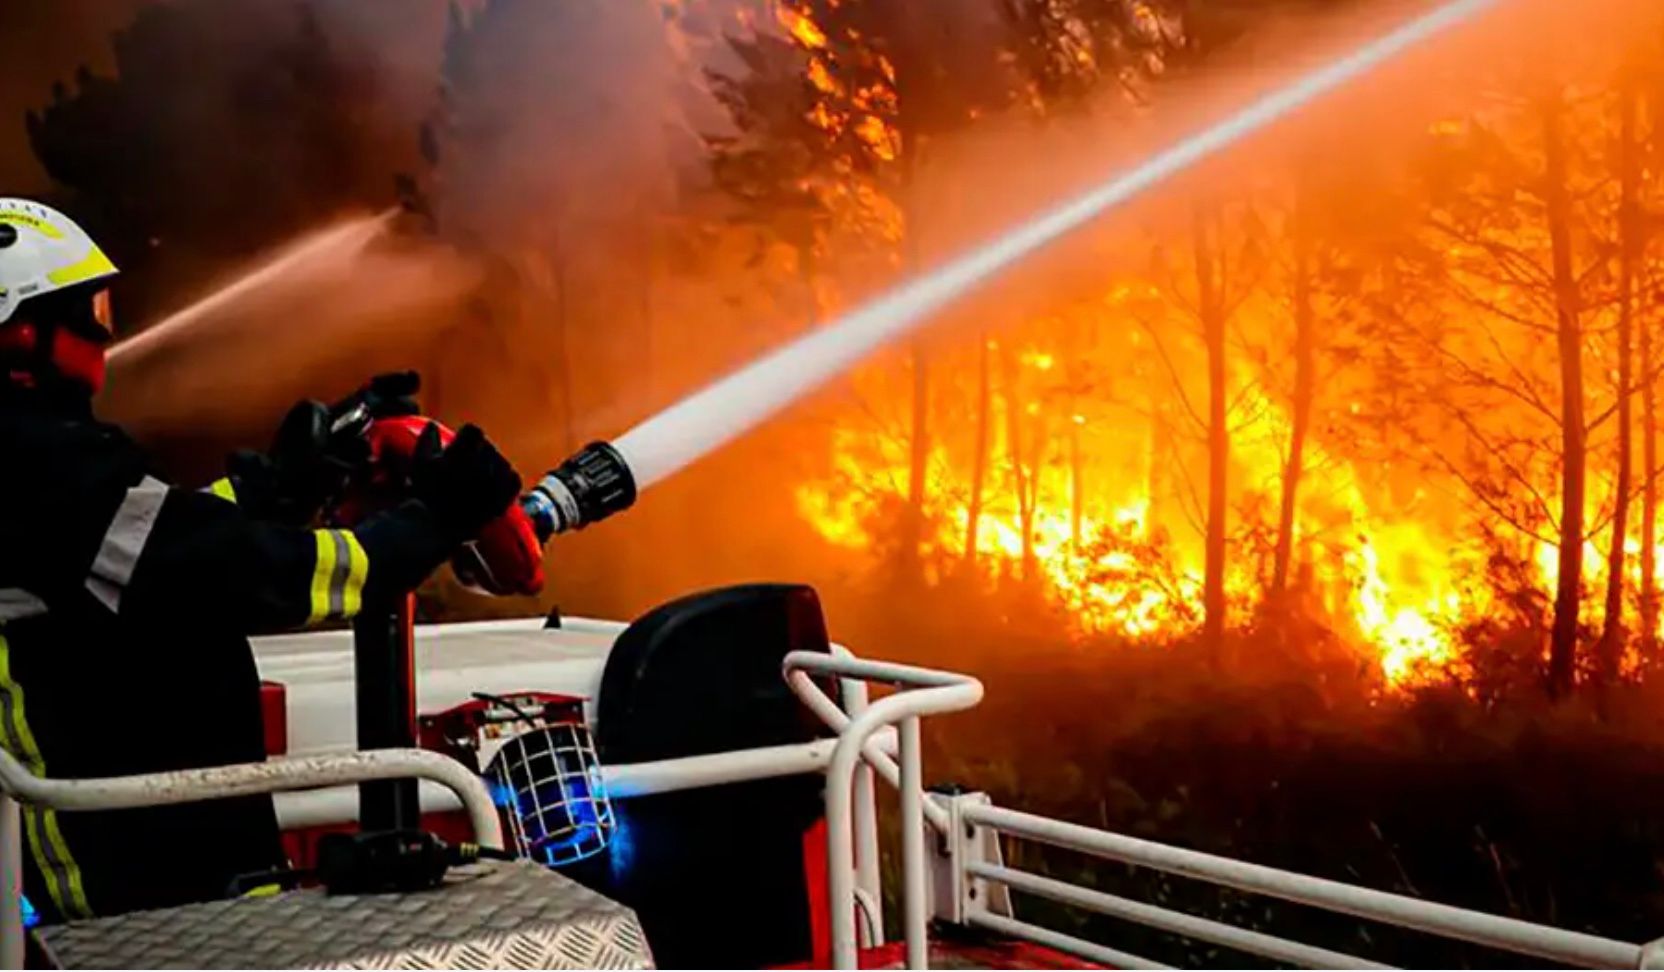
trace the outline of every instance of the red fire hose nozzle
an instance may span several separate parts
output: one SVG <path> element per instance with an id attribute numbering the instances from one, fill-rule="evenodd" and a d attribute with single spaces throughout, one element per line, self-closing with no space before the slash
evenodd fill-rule
<path id="1" fill-rule="evenodd" d="M 452 558 L 453 571 L 464 585 L 495 596 L 530 595 L 540 592 L 544 584 L 542 539 L 522 504 L 513 504 L 500 516 L 486 525 L 476 539 L 465 545 Z M 365 508 L 372 508 L 397 496 L 413 459 L 419 437 L 430 424 L 438 426 L 441 445 L 448 446 L 454 437 L 452 430 L 424 416 L 410 415 L 368 419 L 362 433 L 370 450 L 370 466 L 375 472 L 363 493 L 339 512 L 348 523 L 362 515 Z"/>

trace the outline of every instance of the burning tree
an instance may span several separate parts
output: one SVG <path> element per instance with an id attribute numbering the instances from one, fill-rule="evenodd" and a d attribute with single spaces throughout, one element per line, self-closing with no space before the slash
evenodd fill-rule
<path id="1" fill-rule="evenodd" d="M 1632 537 L 1632 395 L 1652 401 L 1651 326 L 1642 324 L 1642 374 L 1633 365 L 1641 234 L 1641 135 L 1634 91 L 1627 83 L 1592 95 L 1533 79 L 1499 91 L 1484 110 L 1433 125 L 1421 183 L 1431 203 L 1404 276 L 1419 282 L 1398 292 L 1420 308 L 1382 335 L 1394 350 L 1377 363 L 1418 374 L 1416 392 L 1435 409 L 1408 414 L 1429 457 L 1522 549 L 1555 591 L 1547 651 L 1549 692 L 1566 697 L 1582 668 L 1610 682 L 1618 676 L 1624 654 L 1624 593 L 1631 545 L 1642 549 L 1642 626 L 1651 628 L 1653 526 Z M 1579 661 L 1581 603 L 1586 583 L 1605 586 L 1604 619 L 1592 665 Z M 1607 482 L 1595 460 L 1608 456 L 1615 471 Z M 1607 532 L 1604 564 L 1593 543 Z M 1599 365 L 1593 382 L 1586 372 L 1587 360 Z M 1655 436 L 1650 417 L 1641 438 Z M 1656 467 L 1648 456 L 1646 481 Z"/>
<path id="2" fill-rule="evenodd" d="M 861 0 L 770 3 L 776 25 L 730 41 L 746 70 L 742 76 L 716 74 L 712 80 L 737 133 L 710 139 L 712 163 L 719 185 L 751 207 L 760 201 L 787 203 L 784 222 L 775 225 L 797 251 L 805 276 L 814 274 L 815 254 L 834 235 L 879 258 L 878 280 L 917 268 L 931 247 L 921 186 L 933 143 L 1011 100 L 1013 84 L 999 57 L 997 22 L 990 7 L 971 7 L 956 17 L 942 17 L 917 5 Z M 929 362 L 925 348 L 916 344 L 911 351 L 910 447 L 901 556 L 911 561 L 922 539 L 931 448 Z"/>

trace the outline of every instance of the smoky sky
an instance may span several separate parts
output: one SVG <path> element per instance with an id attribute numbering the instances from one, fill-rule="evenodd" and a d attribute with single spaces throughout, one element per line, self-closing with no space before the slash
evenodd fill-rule
<path id="1" fill-rule="evenodd" d="M 85 64 L 96 71 L 107 71 L 111 58 L 109 33 L 130 19 L 143 0 L 8 0 L 0 5 L 0 80 L 0 192 L 34 193 L 46 188 L 46 175 L 34 161 L 24 130 L 24 112 L 49 100 L 53 80 L 70 79 L 79 65 Z"/>
<path id="2" fill-rule="evenodd" d="M 48 189 L 48 179 L 34 158 L 24 129 L 24 113 L 50 103 L 54 82 L 63 82 L 73 91 L 75 74 L 82 65 L 102 76 L 115 72 L 111 37 L 147 6 L 166 4 L 170 0 L 3 0 L 0 5 L 0 123 L 0 192 L 38 193 Z M 383 113 L 395 123 L 409 123 L 413 146 L 416 126 L 428 110 L 437 86 L 445 19 L 445 0 L 401 0 L 397 2 L 365 2 L 361 0 L 311 0 L 320 25 L 332 46 L 374 71 Z M 297 0 L 215 0 L 220 3 L 251 8 L 293 5 Z"/>

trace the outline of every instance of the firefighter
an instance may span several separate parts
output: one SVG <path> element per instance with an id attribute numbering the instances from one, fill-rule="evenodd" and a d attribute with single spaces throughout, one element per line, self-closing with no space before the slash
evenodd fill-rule
<path id="1" fill-rule="evenodd" d="M 246 635 L 350 618 L 363 603 L 407 593 L 515 500 L 520 479 L 476 426 L 464 427 L 448 447 L 419 454 L 411 471 L 411 498 L 346 530 L 298 527 L 341 471 L 338 459 L 315 449 L 318 406 L 307 403 L 292 413 L 278 441 L 290 443 L 262 461 L 240 463 L 260 508 L 239 505 L 235 477 L 198 492 L 166 484 L 127 434 L 94 418 L 91 399 L 103 380 L 105 347 L 111 337 L 110 283 L 118 270 L 87 234 L 61 213 L 35 202 L 0 198 L 0 745 L 39 775 L 63 778 L 100 777 L 253 761 L 265 758 L 258 681 Z M 25 807 L 26 893 L 49 920 L 111 914 L 222 897 L 234 878 L 283 865 L 272 800 L 258 796 L 171 807 L 82 814 Z"/>

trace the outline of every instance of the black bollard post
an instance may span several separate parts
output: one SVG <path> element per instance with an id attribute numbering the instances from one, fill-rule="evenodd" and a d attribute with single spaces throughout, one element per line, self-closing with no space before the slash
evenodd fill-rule
<path id="1" fill-rule="evenodd" d="M 414 595 L 406 595 L 393 605 L 367 605 L 354 622 L 354 638 L 357 739 L 360 750 L 416 747 L 415 661 L 413 655 Z M 360 829 L 366 832 L 419 827 L 418 783 L 414 778 L 360 783 Z"/>

